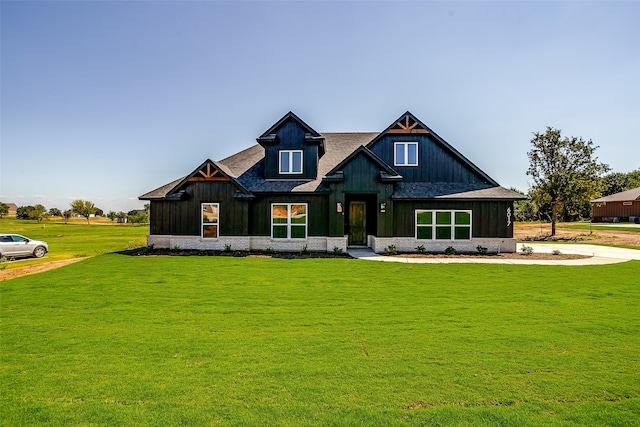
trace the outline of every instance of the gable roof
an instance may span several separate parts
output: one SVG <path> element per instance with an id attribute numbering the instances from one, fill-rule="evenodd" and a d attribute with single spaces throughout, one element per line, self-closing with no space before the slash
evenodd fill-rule
<path id="1" fill-rule="evenodd" d="M 614 202 L 619 202 L 640 200 L 640 187 L 617 193 L 607 196 L 596 199 L 591 201 L 591 203 Z"/>
<path id="2" fill-rule="evenodd" d="M 181 191 L 188 182 L 199 181 L 230 181 L 237 189 L 241 198 L 252 197 L 251 193 L 239 182 L 233 176 L 227 167 L 211 160 L 207 158 L 201 165 L 188 175 L 139 197 L 139 199 L 145 200 L 169 198 L 174 199 L 181 199 L 184 193 Z"/>
<path id="3" fill-rule="evenodd" d="M 361 155 L 368 158 L 372 163 L 380 168 L 383 178 L 387 180 L 399 180 L 403 178 L 397 172 L 370 150 L 364 146 L 359 146 L 359 147 L 333 168 L 323 177 L 323 181 L 327 181 L 342 180 L 343 178 L 342 171 L 345 167 L 347 165 L 357 157 Z"/>
<path id="4" fill-rule="evenodd" d="M 367 147 L 371 148 L 379 142 L 382 138 L 388 134 L 402 133 L 403 134 L 430 134 L 433 138 L 435 142 L 443 148 L 464 165 L 473 171 L 484 180 L 488 183 L 498 187 L 500 185 L 483 171 L 428 127 L 411 113 L 408 111 L 395 121 L 368 144 Z"/>
<path id="5" fill-rule="evenodd" d="M 286 122 L 291 119 L 298 123 L 303 129 L 306 133 L 310 134 L 315 137 L 319 137 L 321 135 L 317 132 L 291 111 L 284 115 L 284 116 L 257 138 L 259 140 L 265 138 L 274 133 Z"/>

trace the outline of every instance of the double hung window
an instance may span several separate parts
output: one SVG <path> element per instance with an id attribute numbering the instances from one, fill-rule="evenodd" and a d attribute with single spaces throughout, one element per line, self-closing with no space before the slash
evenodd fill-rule
<path id="1" fill-rule="evenodd" d="M 271 219 L 272 238 L 277 239 L 305 239 L 307 235 L 307 204 L 279 203 L 277 204 L 272 204 L 272 214 Z"/>
<path id="2" fill-rule="evenodd" d="M 218 238 L 219 234 L 219 203 L 202 203 L 201 226 L 201 234 L 202 238 Z"/>
<path id="3" fill-rule="evenodd" d="M 394 166 L 418 166 L 418 142 L 394 142 Z"/>
<path id="4" fill-rule="evenodd" d="M 471 240 L 472 211 L 442 210 L 416 210 L 416 239 L 421 240 Z"/>
<path id="5" fill-rule="evenodd" d="M 303 170 L 303 150 L 279 150 L 279 174 L 302 174 Z"/>

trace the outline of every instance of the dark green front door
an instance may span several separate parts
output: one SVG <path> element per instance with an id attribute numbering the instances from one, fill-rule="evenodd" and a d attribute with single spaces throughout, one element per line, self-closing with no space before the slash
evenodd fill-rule
<path id="1" fill-rule="evenodd" d="M 349 236 L 348 243 L 351 245 L 366 245 L 366 202 L 362 201 L 351 201 L 349 205 Z"/>

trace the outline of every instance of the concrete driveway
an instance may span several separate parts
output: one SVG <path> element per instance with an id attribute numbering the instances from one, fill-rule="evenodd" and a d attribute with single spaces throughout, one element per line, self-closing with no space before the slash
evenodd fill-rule
<path id="1" fill-rule="evenodd" d="M 588 256 L 588 258 L 572 259 L 557 259 L 544 260 L 523 258 L 517 259 L 490 257 L 444 257 L 414 258 L 398 256 L 385 256 L 375 253 L 369 248 L 348 249 L 348 253 L 355 258 L 373 261 L 429 264 L 452 263 L 516 264 L 521 265 L 571 265 L 575 266 L 613 264 L 633 260 L 640 260 L 640 250 L 625 249 L 595 245 L 581 244 L 525 243 L 525 245 L 532 247 L 535 253 L 552 253 L 555 249 L 564 254 L 575 254 Z M 522 244 L 517 244 L 518 252 L 521 252 Z"/>

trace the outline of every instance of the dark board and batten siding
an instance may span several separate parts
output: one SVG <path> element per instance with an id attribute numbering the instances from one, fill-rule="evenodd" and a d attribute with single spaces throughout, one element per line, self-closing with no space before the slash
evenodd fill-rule
<path id="1" fill-rule="evenodd" d="M 386 136 L 369 148 L 386 163 L 391 166 L 402 176 L 405 182 L 424 182 L 443 183 L 447 182 L 466 183 L 482 183 L 484 180 L 437 143 L 428 135 L 419 134 L 407 135 L 391 134 Z M 418 142 L 418 166 L 394 166 L 394 142 Z"/>
<path id="2" fill-rule="evenodd" d="M 249 203 L 234 199 L 236 188 L 231 182 L 192 182 L 185 189 L 187 200 L 175 201 L 151 201 L 151 227 L 150 234 L 155 235 L 184 235 L 199 236 L 201 224 L 201 203 L 219 203 L 220 236 L 245 236 L 249 234 L 248 221 Z"/>
<path id="3" fill-rule="evenodd" d="M 307 203 L 307 236 L 327 236 L 329 227 L 328 202 L 328 195 L 314 195 L 305 193 L 293 194 L 281 194 L 261 195 L 251 203 L 249 214 L 250 220 L 250 235 L 255 236 L 271 236 L 271 206 L 275 203 Z"/>
<path id="4" fill-rule="evenodd" d="M 265 148 L 265 179 L 272 179 L 283 178 L 288 179 L 315 179 L 317 175 L 318 165 L 318 146 L 306 143 L 305 140 L 306 131 L 297 123 L 293 120 L 288 120 L 276 131 L 277 141 L 275 145 L 270 145 Z M 303 173 L 294 175 L 279 175 L 279 150 L 303 150 Z"/>
<path id="5" fill-rule="evenodd" d="M 402 202 L 394 201 L 393 223 L 395 227 L 393 235 L 400 237 L 410 237 L 415 236 L 415 210 L 472 210 L 472 236 L 479 238 L 513 238 L 513 202 L 509 201 L 412 201 Z M 511 220 L 508 226 L 507 209 L 511 210 Z"/>

